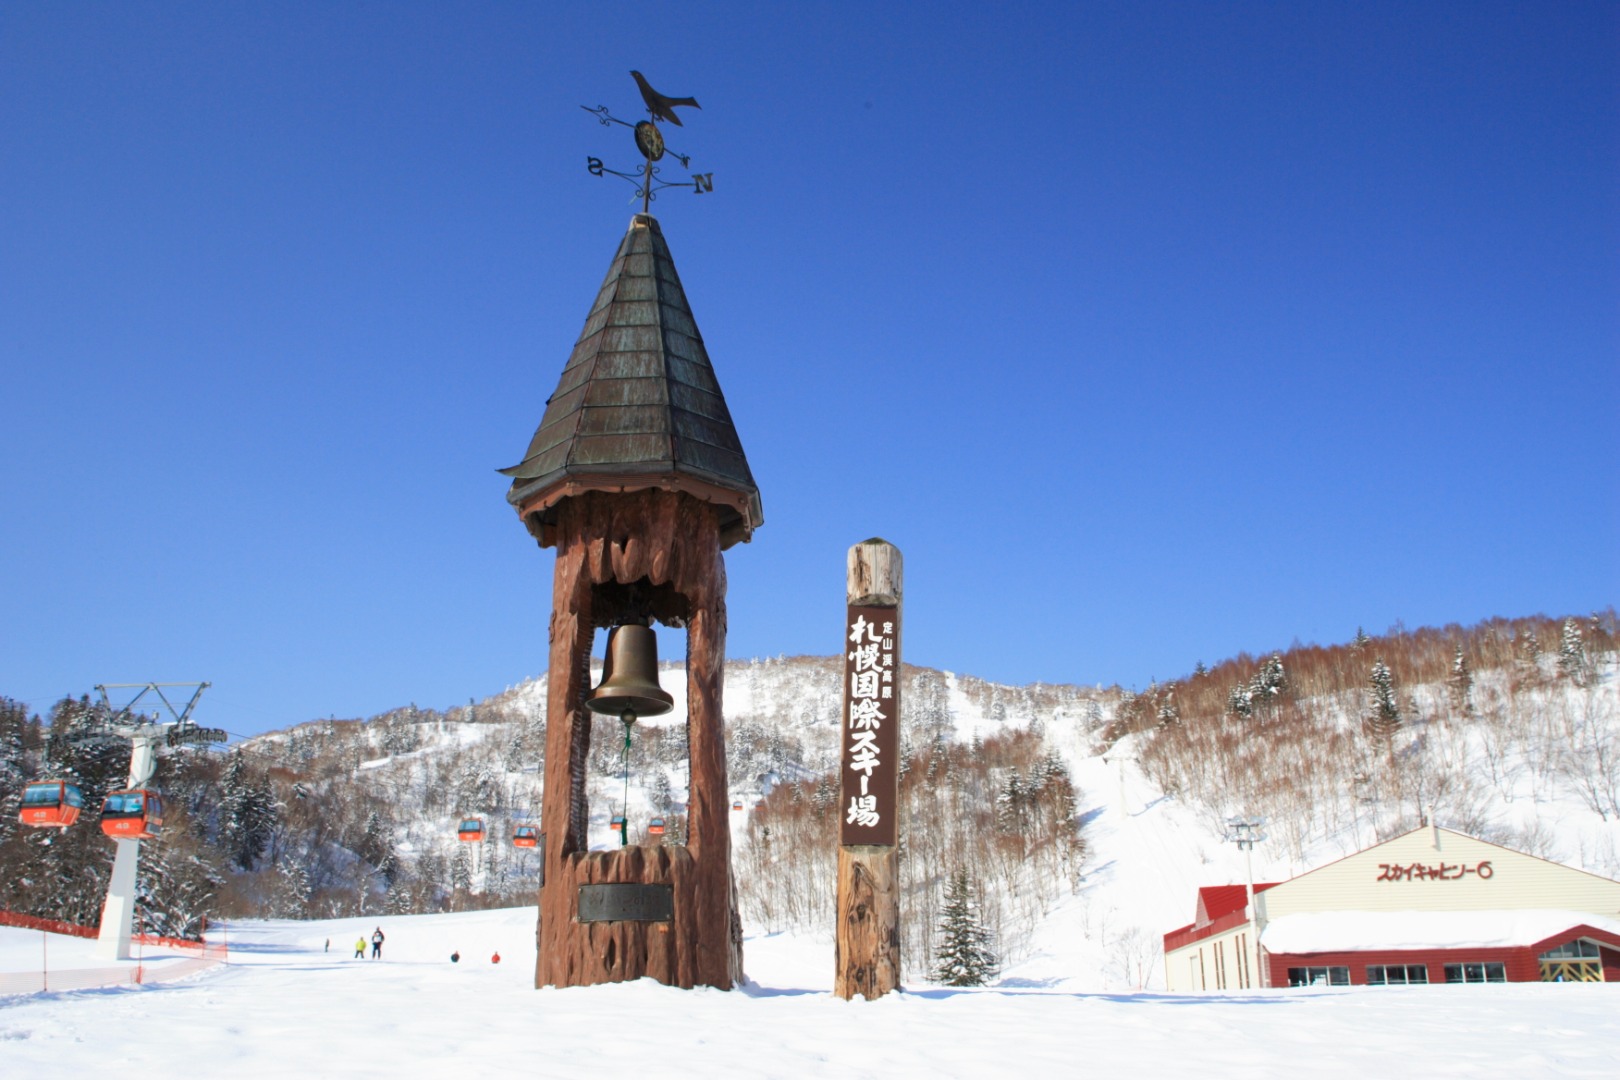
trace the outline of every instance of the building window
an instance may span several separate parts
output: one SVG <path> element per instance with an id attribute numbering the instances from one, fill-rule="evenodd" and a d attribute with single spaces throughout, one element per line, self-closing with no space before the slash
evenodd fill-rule
<path id="1" fill-rule="evenodd" d="M 1428 983 L 1428 974 L 1426 966 L 1421 964 L 1410 965 L 1367 965 L 1367 984 L 1372 985 L 1403 985 Z"/>
<path id="2" fill-rule="evenodd" d="M 1350 985 L 1349 966 L 1323 966 L 1321 967 L 1291 967 L 1287 969 L 1289 983 L 1289 987 L 1306 987 Z"/>
<path id="3" fill-rule="evenodd" d="M 1506 982 L 1505 964 L 1500 962 L 1469 962 L 1471 963 L 1448 964 L 1444 968 L 1446 983 L 1465 983 Z"/>
<path id="4" fill-rule="evenodd" d="M 1589 958 L 1596 959 L 1600 957 L 1599 946 L 1594 942 L 1583 939 L 1577 939 L 1542 953 L 1540 959 L 1545 960 L 1583 958 Z"/>
<path id="5" fill-rule="evenodd" d="M 1581 938 L 1542 953 L 1539 958 L 1540 976 L 1544 982 L 1604 982 L 1599 946 L 1595 943 Z"/>

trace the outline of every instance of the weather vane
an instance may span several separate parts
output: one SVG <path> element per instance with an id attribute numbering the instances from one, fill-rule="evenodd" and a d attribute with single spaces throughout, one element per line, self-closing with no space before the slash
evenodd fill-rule
<path id="1" fill-rule="evenodd" d="M 634 197 L 642 199 L 642 213 L 650 213 L 650 204 L 658 191 L 674 187 L 692 188 L 697 195 L 713 190 L 712 173 L 691 173 L 689 156 L 667 149 L 657 122 L 666 121 L 677 126 L 684 126 L 675 111 L 676 107 L 702 108 L 693 97 L 672 98 L 657 92 L 638 71 L 631 71 L 647 107 L 649 119 L 631 123 L 613 116 L 606 106 L 582 107 L 605 126 L 616 124 L 633 129 L 636 146 L 645 160 L 637 171 L 627 172 L 606 167 L 602 159 L 592 156 L 587 158 L 588 172 L 597 176 L 609 174 L 623 178 L 637 185 Z M 685 182 L 663 180 L 657 163 L 667 154 L 688 171 L 691 179 Z"/>

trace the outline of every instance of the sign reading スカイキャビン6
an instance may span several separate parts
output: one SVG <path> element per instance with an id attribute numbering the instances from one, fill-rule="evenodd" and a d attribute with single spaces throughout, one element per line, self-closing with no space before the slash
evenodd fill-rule
<path id="1" fill-rule="evenodd" d="M 1487 880 L 1495 875 L 1491 862 L 1487 860 L 1472 866 L 1465 864 L 1430 864 L 1414 863 L 1406 865 L 1396 864 L 1379 864 L 1380 873 L 1374 880 L 1379 882 L 1418 881 L 1449 881 L 1460 880 L 1471 875 Z"/>

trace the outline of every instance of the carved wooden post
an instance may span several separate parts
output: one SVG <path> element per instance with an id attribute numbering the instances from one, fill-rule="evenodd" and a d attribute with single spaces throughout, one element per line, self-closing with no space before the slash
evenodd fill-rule
<path id="1" fill-rule="evenodd" d="M 835 994 L 847 1000 L 858 994 L 870 1000 L 900 987 L 898 817 L 902 560 L 900 550 L 879 538 L 853 545 L 848 554 L 847 594 L 848 610 L 844 633 L 845 673 L 843 693 L 840 820 L 835 939 Z"/>

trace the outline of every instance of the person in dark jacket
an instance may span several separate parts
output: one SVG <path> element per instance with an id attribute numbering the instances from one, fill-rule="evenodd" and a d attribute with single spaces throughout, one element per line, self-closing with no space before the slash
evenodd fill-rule
<path id="1" fill-rule="evenodd" d="M 372 946 L 372 952 L 371 957 L 375 959 L 379 958 L 385 937 L 379 926 L 375 930 L 371 938 Z"/>

